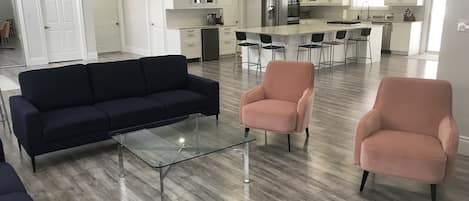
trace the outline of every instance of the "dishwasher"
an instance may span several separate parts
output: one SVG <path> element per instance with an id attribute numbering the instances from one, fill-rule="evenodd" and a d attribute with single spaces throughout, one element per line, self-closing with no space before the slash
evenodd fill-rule
<path id="1" fill-rule="evenodd" d="M 206 61 L 217 60 L 219 59 L 219 32 L 218 28 L 209 28 L 205 29 L 202 29 L 202 61 Z"/>
<path id="2" fill-rule="evenodd" d="M 391 52 L 390 48 L 391 42 L 391 37 L 393 26 L 391 22 L 386 22 L 381 24 L 385 25 L 384 26 L 383 29 L 382 46 L 382 52 L 390 53 Z"/>

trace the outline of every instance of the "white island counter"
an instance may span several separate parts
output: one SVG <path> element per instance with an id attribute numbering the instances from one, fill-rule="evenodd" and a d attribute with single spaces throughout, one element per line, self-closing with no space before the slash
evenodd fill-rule
<path id="1" fill-rule="evenodd" d="M 272 36 L 274 45 L 286 46 L 286 60 L 296 60 L 297 58 L 298 45 L 305 44 L 309 44 L 311 39 L 311 34 L 318 33 L 325 33 L 325 37 L 324 41 L 331 41 L 335 39 L 335 32 L 342 30 L 347 30 L 347 38 L 359 38 L 361 29 L 372 27 L 371 38 L 371 49 L 363 42 L 360 43 L 358 47 L 358 56 L 363 57 L 368 56 L 370 51 L 372 54 L 373 62 L 380 62 L 381 56 L 381 46 L 383 26 L 381 25 L 362 24 L 348 25 L 333 25 L 320 22 L 310 24 L 288 25 L 265 27 L 260 27 L 243 29 L 239 29 L 236 31 L 247 32 L 247 42 L 260 43 L 260 38 L 259 34 L 266 34 Z M 344 61 L 344 56 L 345 48 L 342 44 L 334 48 L 334 61 Z M 264 68 L 270 60 L 272 60 L 271 50 L 261 49 L 261 63 Z M 318 66 L 320 49 L 313 49 L 311 59 L 314 64 Z M 254 49 L 251 49 L 249 59 L 253 62 L 257 62 L 258 56 L 258 51 Z M 355 56 L 356 51 L 355 44 L 350 44 L 348 48 L 347 57 Z M 299 61 L 300 60 L 308 61 L 308 51 L 304 49 L 300 51 Z M 245 46 L 242 50 L 242 54 L 243 62 L 247 62 L 248 52 Z M 283 59 L 283 52 L 277 51 L 275 55 L 276 60 Z M 323 59 L 321 62 L 329 58 L 329 49 L 325 49 Z M 362 59 L 358 63 L 368 63 L 371 61 Z M 248 68 L 247 63 L 243 63 L 243 68 Z M 255 69 L 255 67 L 250 68 Z"/>

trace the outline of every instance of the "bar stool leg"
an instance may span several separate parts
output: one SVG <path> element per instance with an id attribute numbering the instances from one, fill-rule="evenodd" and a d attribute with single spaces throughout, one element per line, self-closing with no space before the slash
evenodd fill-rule
<path id="1" fill-rule="evenodd" d="M 299 57 L 300 47 L 298 45 L 297 52 L 297 61 L 299 61 Z"/>
<path id="2" fill-rule="evenodd" d="M 321 69 L 321 61 L 323 52 L 323 48 L 321 45 L 320 50 L 319 59 L 318 68 L 319 69 Z"/>
<path id="3" fill-rule="evenodd" d="M 359 43 L 357 40 L 355 43 L 355 52 L 356 50 L 355 55 L 355 61 L 358 65 L 358 58 L 359 54 L 358 56 Z"/>
<path id="4" fill-rule="evenodd" d="M 260 70 L 262 70 L 261 59 L 261 47 L 258 43 L 257 47 L 258 49 L 258 66 Z"/>
<path id="5" fill-rule="evenodd" d="M 286 48 L 283 48 L 283 52 L 284 60 L 287 60 L 286 55 Z"/>
<path id="6" fill-rule="evenodd" d="M 368 41 L 369 47 L 370 51 L 369 49 L 370 54 L 370 58 L 371 66 L 373 64 L 372 53 L 372 48 L 371 50 L 372 47 L 370 38 Z"/>
<path id="7" fill-rule="evenodd" d="M 344 63 L 346 69 L 347 67 L 347 44 L 344 40 L 344 55 L 345 59 L 344 57 Z"/>
<path id="8" fill-rule="evenodd" d="M 250 74 L 250 64 L 251 66 L 250 59 L 250 47 L 247 47 L 248 51 L 247 50 L 248 55 L 247 58 L 248 70 L 248 74 Z"/>
<path id="9" fill-rule="evenodd" d="M 308 61 L 312 62 L 312 54 L 311 56 L 312 52 L 311 48 L 309 48 L 308 51 Z"/>

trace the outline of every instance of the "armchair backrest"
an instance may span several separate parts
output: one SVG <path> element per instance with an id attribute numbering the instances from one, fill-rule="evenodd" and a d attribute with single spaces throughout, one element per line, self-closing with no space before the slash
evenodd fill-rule
<path id="1" fill-rule="evenodd" d="M 449 82 L 441 80 L 434 80 L 411 78 L 403 78 L 389 77 L 383 79 L 380 85 L 376 101 L 374 108 L 380 111 L 382 129 L 387 129 L 404 131 L 430 135 L 434 136 L 438 136 L 438 128 L 441 121 L 446 115 L 452 115 L 452 90 Z"/>
<path id="2" fill-rule="evenodd" d="M 296 102 L 300 99 L 304 91 L 308 88 L 313 88 L 314 82 L 314 65 L 309 62 L 302 62 L 280 61 L 271 61 L 268 65 L 264 79 L 262 85 L 266 99 L 270 99 L 283 100 L 285 101 Z"/>

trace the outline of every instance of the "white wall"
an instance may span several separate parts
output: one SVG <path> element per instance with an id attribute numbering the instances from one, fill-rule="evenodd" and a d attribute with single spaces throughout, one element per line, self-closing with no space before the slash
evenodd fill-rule
<path id="1" fill-rule="evenodd" d="M 244 21 L 243 23 L 245 28 L 258 27 L 262 26 L 262 14 L 261 9 L 262 11 L 262 5 L 261 0 L 244 0 L 243 11 L 244 9 Z"/>
<path id="2" fill-rule="evenodd" d="M 145 0 L 122 0 L 123 17 L 124 35 L 124 51 L 137 54 L 144 55 L 150 55 L 151 51 L 148 31 L 149 27 L 148 15 L 147 11 L 148 6 Z"/>
<path id="3" fill-rule="evenodd" d="M 467 12 L 467 8 L 469 8 L 469 0 L 449 0 L 447 3 L 446 17 L 443 32 L 438 75 L 438 79 L 444 79 L 450 81 L 453 87 L 453 107 L 454 115 L 459 127 L 461 136 L 460 153 L 465 155 L 469 155 L 469 81 L 468 77 L 469 73 L 468 55 L 469 47 L 469 33 L 465 32 L 457 32 L 457 23 L 459 19 L 469 19 L 469 12 Z"/>
<path id="4" fill-rule="evenodd" d="M 11 0 L 0 0 L 0 21 L 8 19 L 12 19 L 14 18 L 13 7 L 12 9 L 12 4 Z"/>
<path id="5" fill-rule="evenodd" d="M 17 5 L 21 7 L 21 13 L 23 17 L 23 27 L 21 27 L 23 31 L 26 61 L 28 66 L 46 64 L 48 63 L 46 43 L 46 37 L 45 39 L 42 17 L 40 8 L 41 8 L 40 0 L 16 0 L 22 3 Z M 83 11 L 85 26 L 85 34 L 87 46 L 87 59 L 93 59 L 97 58 L 94 25 L 93 4 L 93 0 L 83 0 Z M 0 0 L 1 2 L 6 0 Z"/>

